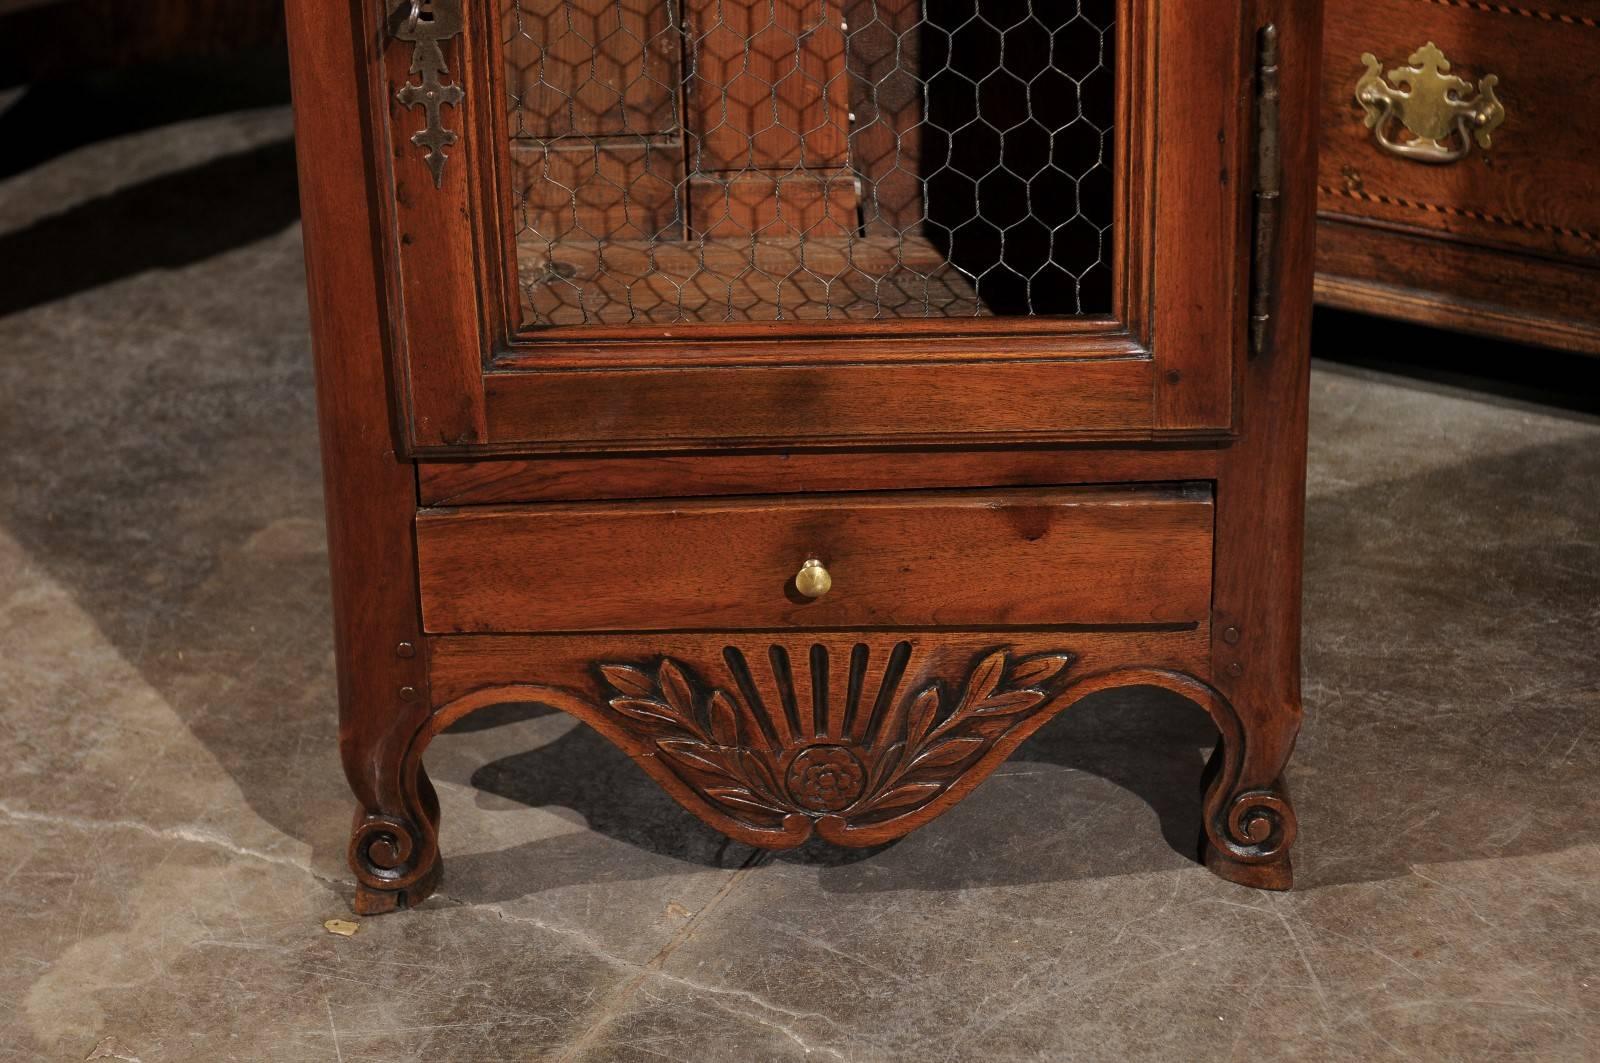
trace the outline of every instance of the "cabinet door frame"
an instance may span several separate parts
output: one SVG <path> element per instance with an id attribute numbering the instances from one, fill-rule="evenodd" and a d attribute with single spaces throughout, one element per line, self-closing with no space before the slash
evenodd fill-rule
<path id="1" fill-rule="evenodd" d="M 724 325 L 558 326 L 531 336 L 521 330 L 511 213 L 507 118 L 498 0 L 462 0 L 466 31 L 443 44 L 448 80 L 464 87 L 465 101 L 443 113 L 457 135 L 438 184 L 411 136 L 422 124 L 421 112 L 400 106 L 394 92 L 411 80 L 412 47 L 388 34 L 389 0 L 350 0 L 366 41 L 374 196 L 387 283 L 395 409 L 409 456 L 468 456 L 617 451 L 1030 444 L 1220 440 L 1236 437 L 1247 313 L 1253 6 L 1234 0 L 1118 0 L 1113 313 L 1101 317 L 853 322 L 844 327 L 795 322 Z"/>

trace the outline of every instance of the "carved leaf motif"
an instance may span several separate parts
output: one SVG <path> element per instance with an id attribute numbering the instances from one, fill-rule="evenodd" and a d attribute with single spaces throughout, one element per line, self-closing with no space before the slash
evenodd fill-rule
<path id="1" fill-rule="evenodd" d="M 719 803 L 746 810 L 771 815 L 785 815 L 787 810 L 772 803 L 768 803 L 749 790 L 737 787 L 712 787 L 705 790 L 706 795 Z"/>
<path id="2" fill-rule="evenodd" d="M 977 716 L 1002 715 L 1023 711 L 1037 706 L 1047 697 L 1043 691 L 1032 689 L 1022 689 L 994 695 L 984 699 L 972 708 L 972 714 Z"/>
<path id="3" fill-rule="evenodd" d="M 963 709 L 993 693 L 998 686 L 1003 676 L 1008 655 L 1006 649 L 996 651 L 982 660 L 974 670 L 969 680 L 962 704 Z"/>
<path id="4" fill-rule="evenodd" d="M 670 659 L 664 659 L 658 672 L 661 691 L 667 705 L 672 709 L 680 723 L 688 729 L 699 730 L 694 721 L 694 700 L 693 689 L 686 676 L 678 665 Z"/>
<path id="5" fill-rule="evenodd" d="M 641 721 L 672 725 L 681 723 L 668 706 L 658 700 L 623 697 L 611 699 L 610 705 L 620 713 Z"/>
<path id="6" fill-rule="evenodd" d="M 713 693 L 709 703 L 710 728 L 712 737 L 719 746 L 736 747 L 742 744 L 737 711 L 729 697 L 720 690 Z"/>
<path id="7" fill-rule="evenodd" d="M 907 743 L 913 745 L 921 743 L 933 728 L 941 703 L 940 691 L 937 684 L 926 689 L 916 697 L 911 709 L 906 732 Z"/>
<path id="8" fill-rule="evenodd" d="M 737 710 L 741 741 L 740 746 L 752 746 L 759 742 L 764 744 L 770 741 L 767 736 L 753 710 L 740 699 L 730 699 Z"/>
<path id="9" fill-rule="evenodd" d="M 980 737 L 960 737 L 937 742 L 913 757 L 903 773 L 909 774 L 921 769 L 952 766 L 961 763 L 986 746 L 988 742 Z"/>
<path id="10" fill-rule="evenodd" d="M 1075 662 L 1076 658 L 1074 654 L 1043 654 L 1023 659 L 1017 662 L 1010 677 L 1012 685 L 1020 687 L 1036 687 L 1053 679 Z"/>
<path id="11" fill-rule="evenodd" d="M 1047 703 L 1059 677 L 1077 661 L 1071 653 L 1043 654 L 1016 660 L 1003 648 L 985 653 L 965 676 L 934 678 L 919 690 L 894 698 L 884 691 L 863 739 L 823 730 L 794 732 L 795 720 L 763 719 L 773 705 L 795 697 L 792 688 L 752 701 L 729 688 L 714 687 L 671 658 L 661 658 L 654 669 L 618 664 L 601 665 L 600 674 L 616 693 L 608 703 L 621 722 L 650 744 L 680 780 L 734 819 L 747 818 L 761 830 L 773 830 L 772 817 L 835 815 L 868 823 L 891 821 L 933 801 L 1017 724 L 1015 720 Z M 727 650 L 731 660 L 742 660 L 737 649 Z M 784 673 L 776 682 L 792 682 Z"/>
<path id="12" fill-rule="evenodd" d="M 865 792 L 869 794 L 874 793 L 883 788 L 885 779 L 898 777 L 897 769 L 907 748 L 906 742 L 897 742 L 882 751 L 876 763 L 871 769 Z"/>
<path id="13" fill-rule="evenodd" d="M 921 804 L 931 799 L 944 789 L 945 784 L 934 782 L 918 782 L 903 785 L 891 790 L 869 802 L 870 811 L 879 811 Z"/>
<path id="14" fill-rule="evenodd" d="M 883 718 L 879 723 L 873 735 L 873 742 L 904 742 L 910 726 L 908 716 L 912 711 L 914 703 L 911 698 L 900 698 L 891 702 Z M 939 683 L 935 683 L 927 689 L 938 696 Z"/>
<path id="15" fill-rule="evenodd" d="M 673 759 L 690 767 L 725 777 L 731 777 L 732 773 L 726 754 L 722 751 L 692 740 L 676 739 L 662 739 L 657 741 L 657 747 L 664 753 Z"/>
<path id="16" fill-rule="evenodd" d="M 613 664 L 606 664 L 599 667 L 603 677 L 611 686 L 624 695 L 636 698 L 654 698 L 656 691 L 655 684 L 642 670 L 630 666 Z"/>
<path id="17" fill-rule="evenodd" d="M 764 763 L 754 754 L 748 751 L 740 750 L 738 757 L 738 762 L 745 780 L 756 792 L 773 801 L 778 801 L 778 788 L 774 778 Z"/>

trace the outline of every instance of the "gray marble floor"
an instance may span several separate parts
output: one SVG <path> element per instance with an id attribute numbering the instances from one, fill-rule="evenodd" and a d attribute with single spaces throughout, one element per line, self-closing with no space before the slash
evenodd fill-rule
<path id="1" fill-rule="evenodd" d="M 1314 374 L 1306 619 L 1307 722 L 1292 775 L 1301 821 L 1296 892 L 1269 896 L 1219 882 L 1187 857 L 1199 821 L 1193 793 L 1211 733 L 1199 711 L 1156 693 L 1103 697 L 1047 727 L 965 805 L 896 846 L 862 855 L 819 849 L 772 857 L 724 842 L 666 799 L 612 748 L 560 715 L 512 711 L 439 739 L 429 757 L 444 805 L 447 883 L 426 907 L 331 935 L 323 920 L 349 916 L 344 844 L 351 811 L 336 757 L 328 594 L 299 235 L 293 220 L 289 114 L 280 108 L 225 114 L 117 137 L 40 160 L 0 186 L 0 739 L 0 1060 L 847 1060 L 1600 1059 L 1600 422 L 1577 415 L 1325 365 Z"/>

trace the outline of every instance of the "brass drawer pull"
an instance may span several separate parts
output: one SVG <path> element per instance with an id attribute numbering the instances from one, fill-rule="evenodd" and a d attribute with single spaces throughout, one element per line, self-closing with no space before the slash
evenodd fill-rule
<path id="1" fill-rule="evenodd" d="M 1492 146 L 1492 133 L 1505 121 L 1506 113 L 1494 90 L 1499 81 L 1498 75 L 1485 75 L 1476 86 L 1450 73 L 1451 65 L 1437 45 L 1429 42 L 1409 58 L 1410 66 L 1395 67 L 1384 77 L 1379 60 L 1370 52 L 1361 57 L 1368 70 L 1356 87 L 1356 99 L 1366 113 L 1365 123 L 1382 149 L 1394 155 L 1429 164 L 1451 164 L 1470 155 L 1474 141 L 1486 151 Z M 1412 135 L 1407 139 L 1396 139 L 1391 133 L 1396 120 Z"/>
<path id="2" fill-rule="evenodd" d="M 796 589 L 806 598 L 817 599 L 828 593 L 832 586 L 832 576 L 818 558 L 810 558 L 805 561 L 794 579 Z"/>

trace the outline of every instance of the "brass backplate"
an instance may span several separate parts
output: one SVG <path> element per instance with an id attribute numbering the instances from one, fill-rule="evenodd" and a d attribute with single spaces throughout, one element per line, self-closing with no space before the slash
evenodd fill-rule
<path id="1" fill-rule="evenodd" d="M 1451 63 L 1432 41 L 1409 57 L 1410 66 L 1397 66 L 1384 75 L 1379 60 L 1370 52 L 1361 57 L 1367 71 L 1356 86 L 1356 99 L 1365 112 L 1365 123 L 1382 149 L 1397 156 L 1429 164 L 1448 164 L 1470 155 L 1474 143 L 1486 150 L 1492 146 L 1492 133 L 1505 121 L 1506 113 L 1494 90 L 1499 83 L 1498 75 L 1485 75 L 1476 86 L 1451 72 Z M 1398 122 L 1410 136 L 1400 137 L 1394 127 Z"/>

